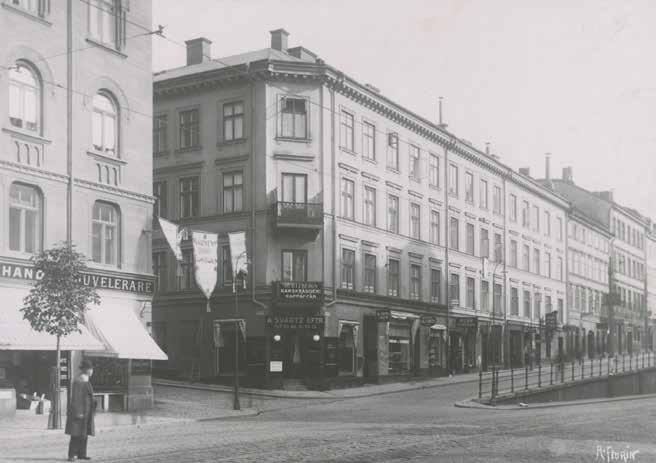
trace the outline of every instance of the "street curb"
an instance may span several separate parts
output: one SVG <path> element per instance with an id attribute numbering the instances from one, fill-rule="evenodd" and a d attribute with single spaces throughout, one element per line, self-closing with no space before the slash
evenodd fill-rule
<path id="1" fill-rule="evenodd" d="M 302 396 L 298 395 L 290 395 L 272 392 L 264 392 L 259 389 L 256 393 L 251 390 L 242 390 L 241 394 L 250 396 L 296 400 L 344 400 L 377 396 L 404 392 L 442 387 L 463 384 L 477 383 L 479 379 L 466 380 L 440 383 L 438 384 L 425 384 L 393 390 L 357 394 L 353 395 L 325 395 L 321 396 L 315 395 Z M 199 383 L 186 383 L 170 382 L 154 380 L 151 384 L 167 387 L 173 387 L 215 392 L 233 392 L 232 388 L 217 386 L 206 385 Z"/>
<path id="2" fill-rule="evenodd" d="M 645 394 L 641 395 L 637 395 L 618 397 L 579 400 L 555 402 L 539 403 L 529 403 L 523 408 L 516 404 L 512 405 L 499 405 L 495 406 L 482 404 L 475 401 L 475 399 L 469 399 L 454 403 L 454 406 L 458 408 L 465 408 L 498 411 L 506 411 L 510 410 L 517 411 L 554 408 L 560 407 L 577 406 L 601 403 L 607 403 L 623 401 L 629 401 L 656 398 L 656 394 Z"/>

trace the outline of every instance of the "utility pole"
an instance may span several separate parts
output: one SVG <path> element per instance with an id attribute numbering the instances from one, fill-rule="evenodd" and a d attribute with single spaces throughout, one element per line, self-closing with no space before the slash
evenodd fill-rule
<path id="1" fill-rule="evenodd" d="M 234 379 L 233 383 L 234 387 L 233 406 L 233 410 L 240 410 L 239 389 L 239 347 L 240 323 L 238 319 L 238 288 L 236 283 L 237 275 L 234 271 L 233 274 L 233 291 L 235 295 L 235 331 L 234 329 L 235 343 L 234 345 L 235 349 Z"/>

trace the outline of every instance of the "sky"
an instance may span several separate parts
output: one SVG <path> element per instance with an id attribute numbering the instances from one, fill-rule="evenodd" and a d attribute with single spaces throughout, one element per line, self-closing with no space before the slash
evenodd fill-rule
<path id="1" fill-rule="evenodd" d="M 593 191 L 613 189 L 615 200 L 656 220 L 656 10 L 656 0 L 403 0 L 184 0 L 153 0 L 153 25 L 163 24 L 169 40 L 153 37 L 154 71 L 185 65 L 184 41 L 201 36 L 211 39 L 213 59 L 270 46 L 270 30 L 283 27 L 290 33 L 289 47 L 303 45 L 349 76 L 378 87 L 385 96 L 431 120 L 437 120 L 439 96 L 444 97 L 444 121 L 452 132 L 483 150 L 488 141 L 492 152 L 511 168 L 529 167 L 532 177 L 544 178 L 546 152 L 551 153 L 551 175 L 560 178 L 563 167 L 572 166 L 575 183 Z"/>

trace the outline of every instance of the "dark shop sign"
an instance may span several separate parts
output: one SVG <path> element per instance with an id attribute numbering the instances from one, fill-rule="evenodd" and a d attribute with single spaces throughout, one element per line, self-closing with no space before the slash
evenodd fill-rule
<path id="1" fill-rule="evenodd" d="M 280 281 L 275 283 L 275 294 L 276 302 L 280 304 L 321 304 L 323 296 L 323 286 L 321 282 L 284 282 Z"/>
<path id="2" fill-rule="evenodd" d="M 436 316 L 430 315 L 425 315 L 420 317 L 420 324 L 423 326 L 432 326 L 436 324 L 437 324 L 438 320 Z"/>
<path id="3" fill-rule="evenodd" d="M 326 321 L 323 316 L 290 315 L 267 315 L 265 321 L 265 323 L 268 328 L 277 329 L 294 329 L 317 330 L 322 330 Z"/>
<path id="4" fill-rule="evenodd" d="M 455 327 L 458 328 L 475 328 L 477 325 L 477 318 L 475 317 L 467 317 L 463 318 L 455 318 Z"/>
<path id="5" fill-rule="evenodd" d="M 122 277 L 104 276 L 86 272 L 81 274 L 82 283 L 87 286 L 92 286 L 97 288 L 117 290 L 126 292 L 152 294 L 153 292 L 153 280 Z M 0 277 L 7 278 L 25 280 L 39 280 L 43 278 L 43 273 L 36 270 L 31 266 L 9 263 L 0 263 Z"/>
<path id="6" fill-rule="evenodd" d="M 390 310 L 386 310 L 382 309 L 384 310 L 377 310 L 376 313 L 376 318 L 378 322 L 390 322 L 391 318 L 391 314 Z"/>

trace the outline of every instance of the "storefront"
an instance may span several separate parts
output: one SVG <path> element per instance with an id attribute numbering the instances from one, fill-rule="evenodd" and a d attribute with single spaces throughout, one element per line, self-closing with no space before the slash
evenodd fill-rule
<path id="1" fill-rule="evenodd" d="M 147 330 L 153 281 L 147 279 L 96 274 L 89 272 L 82 277 L 84 283 L 97 288 L 101 301 L 99 305 L 90 305 L 84 324 L 79 325 L 79 331 L 61 339 L 62 362 L 60 366 L 64 405 L 66 392 L 71 378 L 78 374 L 77 366 L 84 357 L 89 357 L 95 365 L 93 382 L 101 410 L 105 408 L 132 411 L 153 407 L 150 360 L 166 359 L 166 355 L 155 345 Z M 21 394 L 32 395 L 49 399 L 54 386 L 50 371 L 55 365 L 56 338 L 45 333 L 36 333 L 22 316 L 20 309 L 33 281 L 38 277 L 30 266 L 7 263 L 1 263 L 3 280 L 0 284 L 3 300 L 0 310 L 0 414 L 14 414 L 17 406 L 15 397 Z"/>
<path id="2" fill-rule="evenodd" d="M 470 371 L 477 367 L 477 343 L 478 321 L 477 317 L 451 317 L 450 322 L 449 340 L 450 346 L 451 368 L 455 373 L 461 373 Z"/>

